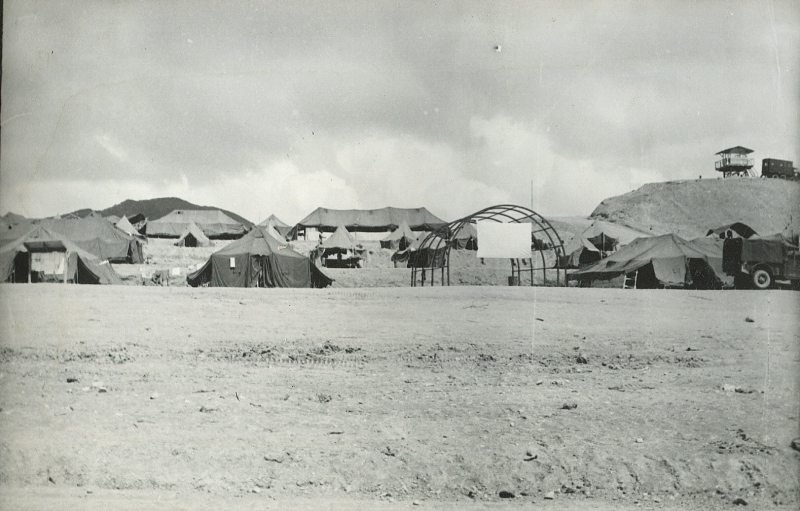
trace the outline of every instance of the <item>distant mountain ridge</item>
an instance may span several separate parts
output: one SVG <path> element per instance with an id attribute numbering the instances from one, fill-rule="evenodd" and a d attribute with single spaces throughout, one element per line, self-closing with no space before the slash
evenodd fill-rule
<path id="1" fill-rule="evenodd" d="M 249 228 L 255 224 L 244 218 L 230 211 L 221 208 L 210 206 L 200 206 L 179 198 L 173 197 L 167 197 L 143 200 L 133 200 L 129 199 L 106 209 L 98 211 L 103 217 L 112 215 L 120 217 L 125 216 L 130 217 L 140 212 L 150 220 L 155 220 L 164 216 L 175 210 L 217 210 L 221 211 L 235 220 L 245 225 Z M 84 208 L 69 214 L 82 217 L 88 216 L 93 210 Z"/>

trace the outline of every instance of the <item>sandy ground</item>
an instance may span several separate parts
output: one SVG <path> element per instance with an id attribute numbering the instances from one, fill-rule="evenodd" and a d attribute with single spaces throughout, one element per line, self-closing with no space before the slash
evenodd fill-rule
<path id="1" fill-rule="evenodd" d="M 598 289 L 480 287 L 278 290 L 124 286 L 4 285 L 0 287 L 0 509 L 506 509 L 688 509 L 731 508 L 741 498 L 753 509 L 799 507 L 800 455 L 789 443 L 799 435 L 800 292 L 631 291 Z"/>

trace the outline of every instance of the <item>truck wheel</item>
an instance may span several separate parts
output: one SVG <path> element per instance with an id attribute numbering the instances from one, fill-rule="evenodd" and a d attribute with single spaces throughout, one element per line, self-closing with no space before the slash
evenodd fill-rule
<path id="1" fill-rule="evenodd" d="M 752 282 L 755 288 L 763 290 L 767 289 L 771 286 L 772 282 L 772 276 L 767 270 L 763 269 L 758 269 L 753 272 L 752 277 Z"/>

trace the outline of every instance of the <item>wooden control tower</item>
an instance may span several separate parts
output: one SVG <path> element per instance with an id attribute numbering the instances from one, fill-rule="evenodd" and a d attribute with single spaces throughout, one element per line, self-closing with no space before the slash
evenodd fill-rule
<path id="1" fill-rule="evenodd" d="M 716 171 L 723 172 L 723 177 L 741 176 L 746 177 L 756 177 L 752 170 L 754 163 L 753 159 L 746 156 L 754 151 L 741 146 L 738 146 L 715 153 L 722 158 L 714 164 Z"/>

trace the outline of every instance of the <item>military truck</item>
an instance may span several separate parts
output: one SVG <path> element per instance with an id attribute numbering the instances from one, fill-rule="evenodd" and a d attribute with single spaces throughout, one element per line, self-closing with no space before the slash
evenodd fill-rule
<path id="1" fill-rule="evenodd" d="M 792 161 L 782 160 L 771 158 L 766 158 L 762 160 L 762 171 L 761 176 L 765 178 L 776 178 L 794 180 L 799 178 L 797 168 L 795 168 Z"/>
<path id="2" fill-rule="evenodd" d="M 769 237 L 745 239 L 741 238 L 725 239 L 723 247 L 723 270 L 727 275 L 733 276 L 736 289 L 744 288 L 768 289 L 779 284 L 789 284 L 794 289 L 800 289 L 800 253 L 796 244 L 779 235 Z"/>

